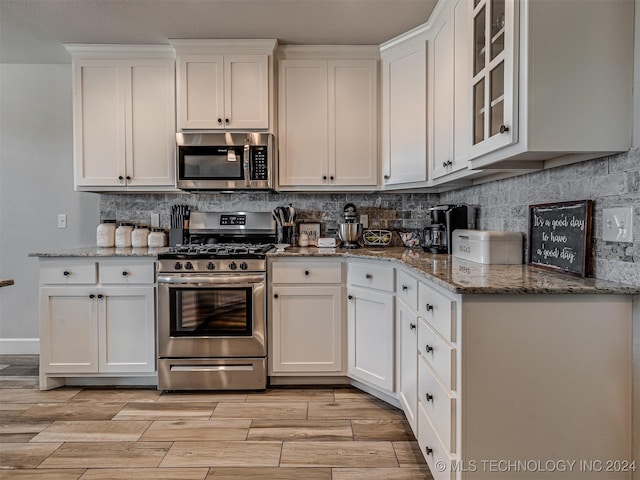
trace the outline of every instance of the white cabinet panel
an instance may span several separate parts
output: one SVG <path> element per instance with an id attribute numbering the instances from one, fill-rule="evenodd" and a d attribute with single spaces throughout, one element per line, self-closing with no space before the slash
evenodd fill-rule
<path id="1" fill-rule="evenodd" d="M 269 125 L 269 94 L 268 55 L 224 55 L 224 77 L 225 81 L 224 110 L 225 127 L 235 129 L 266 129 Z"/>
<path id="2" fill-rule="evenodd" d="M 184 54 L 179 57 L 177 86 L 178 92 L 178 128 L 183 129 L 216 128 L 221 127 L 224 116 L 224 93 L 223 86 L 224 80 L 222 55 L 192 55 Z"/>
<path id="3" fill-rule="evenodd" d="M 417 329 L 418 319 L 417 314 L 402 302 L 397 302 L 396 317 L 397 359 L 399 363 L 397 387 L 398 395 L 406 417 L 414 433 L 417 434 L 418 381 L 418 364 Z"/>

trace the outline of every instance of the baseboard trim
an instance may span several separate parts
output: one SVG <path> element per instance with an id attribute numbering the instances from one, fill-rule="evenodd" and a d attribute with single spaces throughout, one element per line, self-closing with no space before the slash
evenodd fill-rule
<path id="1" fill-rule="evenodd" d="M 0 354 L 39 354 L 40 349 L 39 346 L 39 338 L 0 338 Z"/>

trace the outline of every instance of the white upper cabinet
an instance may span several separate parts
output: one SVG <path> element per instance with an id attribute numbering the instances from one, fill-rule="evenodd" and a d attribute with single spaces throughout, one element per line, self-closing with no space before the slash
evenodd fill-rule
<path id="1" fill-rule="evenodd" d="M 328 50 L 324 47 L 283 47 L 279 53 L 278 71 L 279 75 L 279 185 L 284 189 L 322 190 L 327 189 L 357 189 L 372 190 L 377 186 L 378 161 L 377 156 L 377 76 L 378 52 L 377 47 L 338 47 Z"/>
<path id="2" fill-rule="evenodd" d="M 381 45 L 382 75 L 382 91 L 381 95 L 382 107 L 382 188 L 422 186 L 427 179 L 427 84 L 426 80 L 427 70 L 427 41 L 422 27 Z"/>
<path id="3" fill-rule="evenodd" d="M 464 111 L 456 107 L 456 114 L 465 115 L 471 127 L 471 135 L 456 141 L 456 146 L 468 149 L 471 168 L 541 168 L 555 165 L 544 161 L 564 157 L 561 162 L 568 163 L 629 149 L 631 144 L 633 57 L 633 2 L 600 0 L 578 3 L 565 1 L 545 2 L 526 0 L 476 0 L 462 3 L 468 10 L 467 29 L 456 29 L 455 35 L 465 35 L 469 71 L 465 79 L 456 78 L 455 95 L 470 96 L 472 100 Z"/>
<path id="4" fill-rule="evenodd" d="M 178 129 L 183 130 L 209 130 L 213 129 L 264 130 L 268 129 L 272 123 L 273 81 L 273 53 L 276 46 L 276 40 L 171 40 L 177 54 L 177 103 Z"/>
<path id="5" fill-rule="evenodd" d="M 73 58 L 74 157 L 76 190 L 92 191 L 111 190 L 171 190 L 175 188 L 175 63 L 172 49 L 165 47 L 127 47 L 75 45 L 67 47 Z"/>

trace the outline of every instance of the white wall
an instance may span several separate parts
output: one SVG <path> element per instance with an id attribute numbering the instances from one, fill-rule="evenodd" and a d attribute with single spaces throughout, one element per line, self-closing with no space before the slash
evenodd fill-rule
<path id="1" fill-rule="evenodd" d="M 0 353 L 38 353 L 38 258 L 28 258 L 29 252 L 47 252 L 94 244 L 96 220 L 99 215 L 99 198 L 97 194 L 77 193 L 73 189 L 72 146 L 72 84 L 71 65 L 34 65 L 0 64 L 0 278 L 13 278 L 15 285 L 0 289 Z M 57 229 L 57 213 L 66 213 L 68 217 L 68 229 Z"/>

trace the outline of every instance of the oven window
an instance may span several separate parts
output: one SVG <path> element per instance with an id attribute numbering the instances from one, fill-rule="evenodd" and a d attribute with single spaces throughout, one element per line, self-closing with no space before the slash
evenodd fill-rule
<path id="1" fill-rule="evenodd" d="M 220 337 L 233 336 L 252 336 L 252 288 L 199 288 L 197 289 L 172 289 L 171 302 L 171 336 L 176 337 L 195 336 L 216 336 Z"/>
<path id="2" fill-rule="evenodd" d="M 180 178 L 185 180 L 189 179 L 194 180 L 202 179 L 223 180 L 240 180 L 244 179 L 243 159 L 243 149 L 239 147 L 181 147 L 179 149 L 179 168 Z"/>

